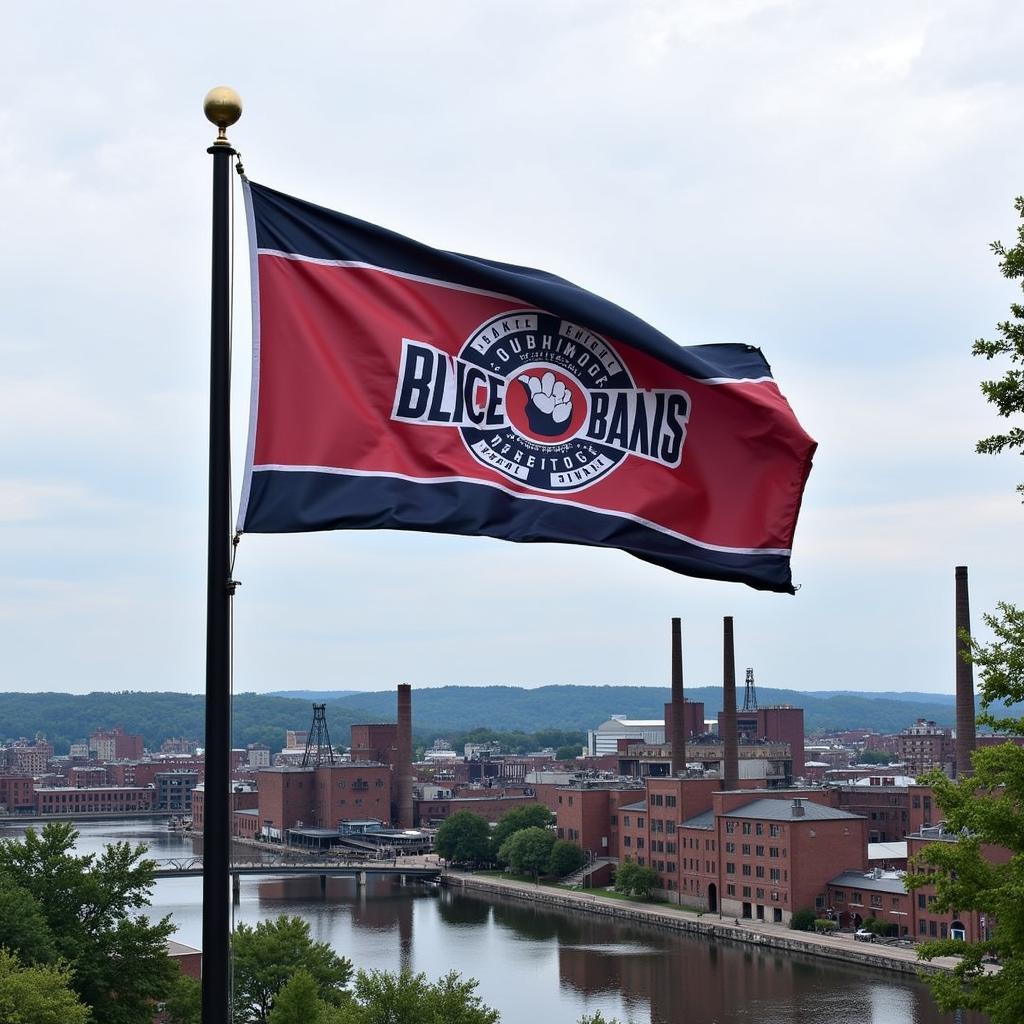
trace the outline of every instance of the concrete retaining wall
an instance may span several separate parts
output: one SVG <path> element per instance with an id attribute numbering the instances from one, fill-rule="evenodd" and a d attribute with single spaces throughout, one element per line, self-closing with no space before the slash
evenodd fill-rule
<path id="1" fill-rule="evenodd" d="M 713 915 L 698 916 L 654 905 L 640 905 L 585 893 L 483 877 L 448 871 L 439 878 L 444 885 L 522 900 L 576 912 L 582 912 L 720 939 L 735 941 L 909 974 L 950 972 L 956 961 L 950 958 L 929 962 L 918 961 L 912 949 L 886 947 L 854 941 L 851 936 L 813 938 L 807 933 L 783 930 L 778 925 L 762 929 L 724 921 Z"/>

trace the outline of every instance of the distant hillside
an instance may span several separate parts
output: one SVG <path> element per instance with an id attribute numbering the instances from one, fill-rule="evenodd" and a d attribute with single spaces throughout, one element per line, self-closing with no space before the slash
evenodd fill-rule
<path id="1" fill-rule="evenodd" d="M 323 702 L 360 694 L 364 691 L 352 690 L 335 690 L 327 691 L 305 690 L 278 690 L 265 692 L 262 696 L 270 696 L 314 702 Z"/>
<path id="2" fill-rule="evenodd" d="M 77 695 L 52 693 L 0 693 L 0 741 L 44 734 L 54 745 L 58 753 L 66 753 L 70 742 L 84 739 L 97 728 L 111 728 L 119 724 L 128 732 L 142 734 L 148 748 L 157 749 L 163 740 L 173 736 L 196 738 L 202 743 L 204 732 L 204 698 L 200 695 L 169 692 L 123 692 Z M 283 746 L 285 729 L 308 729 L 312 719 L 311 700 L 240 693 L 233 700 L 233 744 L 240 747 L 259 742 L 277 751 Z M 354 721 L 366 721 L 367 715 L 353 707 L 333 709 L 329 720 L 334 743 L 348 745 L 349 725 Z"/>
<path id="3" fill-rule="evenodd" d="M 511 732 L 534 733 L 540 730 L 580 731 L 594 728 L 613 715 L 661 719 L 669 688 L 634 686 L 584 686 L 554 685 L 531 689 L 503 686 L 453 686 L 413 690 L 413 729 L 419 743 L 483 728 Z M 73 740 L 83 739 L 96 728 L 120 725 L 130 732 L 141 733 L 152 750 L 170 736 L 203 737 L 203 696 L 179 693 L 122 692 L 75 695 L 56 693 L 0 693 L 0 741 L 44 733 L 62 754 Z M 285 730 L 309 728 L 313 701 L 327 703 L 327 722 L 335 745 L 349 744 L 351 723 L 395 721 L 395 695 L 393 691 L 349 693 L 338 697 L 339 691 L 292 691 L 293 696 L 239 694 L 233 702 L 234 745 L 262 742 L 274 750 L 282 748 Z M 897 732 L 919 718 L 929 718 L 946 727 L 954 724 L 953 698 L 942 695 L 877 695 L 830 692 L 809 693 L 758 686 L 760 704 L 789 704 L 804 708 L 806 730 L 862 728 L 882 732 Z M 689 699 L 704 701 L 706 717 L 715 717 L 720 709 L 721 687 L 700 687 L 687 690 Z"/>
<path id="4" fill-rule="evenodd" d="M 495 729 L 532 731 L 538 728 L 592 729 L 616 713 L 634 718 L 661 718 L 670 694 L 669 688 L 633 686 L 584 686 L 554 685 L 530 689 L 502 686 L 452 686 L 413 690 L 413 716 L 416 733 L 468 729 L 485 725 Z M 885 732 L 897 732 L 921 716 L 952 727 L 955 707 L 939 695 L 921 695 L 908 699 L 837 693 L 811 693 L 758 686 L 760 704 L 788 704 L 804 708 L 806 730 L 862 728 Z M 371 720 L 394 721 L 396 696 L 390 691 L 365 693 L 329 702 L 328 720 L 356 706 L 372 715 Z M 721 687 L 696 687 L 687 690 L 688 698 L 704 702 L 706 717 L 716 717 L 721 705 Z"/>

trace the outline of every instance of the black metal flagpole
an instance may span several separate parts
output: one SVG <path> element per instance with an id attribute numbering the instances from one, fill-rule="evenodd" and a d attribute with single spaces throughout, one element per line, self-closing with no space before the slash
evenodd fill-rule
<path id="1" fill-rule="evenodd" d="M 204 103 L 205 116 L 219 129 L 217 138 L 207 151 L 213 156 L 211 337 L 207 615 L 203 856 L 202 1024 L 226 1024 L 230 1019 L 230 770 L 231 738 L 230 703 L 230 608 L 233 585 L 231 578 L 230 408 L 230 238 L 231 159 L 235 155 L 225 131 L 241 117 L 241 101 L 236 92 L 223 86 L 209 92 Z"/>

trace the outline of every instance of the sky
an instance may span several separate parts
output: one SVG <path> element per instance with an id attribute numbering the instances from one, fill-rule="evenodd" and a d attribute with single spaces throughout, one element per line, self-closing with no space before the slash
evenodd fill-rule
<path id="1" fill-rule="evenodd" d="M 1006 317 L 1020 285 L 1001 278 L 989 242 L 1015 239 L 1014 196 L 1024 191 L 1019 113 L 1024 107 L 1024 7 L 1011 3 L 712 0 L 701 2 L 296 3 L 180 3 L 129 16 L 113 4 L 18 6 L 5 13 L 0 72 L 0 687 L 16 691 L 203 690 L 210 228 L 210 127 L 201 111 L 208 88 L 227 83 L 242 93 L 245 114 L 230 133 L 253 180 L 445 248 L 555 272 L 628 308 L 683 345 L 736 340 L 761 347 L 804 428 L 820 442 L 793 548 L 795 597 L 678 576 L 615 551 L 385 532 L 243 537 L 236 564 L 235 691 L 384 688 L 433 684 L 668 684 L 670 617 L 683 618 L 686 683 L 705 686 L 721 680 L 721 616 L 735 616 L 737 665 L 754 667 L 758 684 L 806 690 L 953 690 L 953 568 L 969 565 L 974 623 L 999 600 L 1024 601 L 1020 457 L 975 455 L 975 440 L 1004 427 L 977 387 L 1006 368 L 970 357 L 970 343 Z M 234 449 L 237 502 L 248 413 L 250 323 L 243 216 L 236 191 Z"/>

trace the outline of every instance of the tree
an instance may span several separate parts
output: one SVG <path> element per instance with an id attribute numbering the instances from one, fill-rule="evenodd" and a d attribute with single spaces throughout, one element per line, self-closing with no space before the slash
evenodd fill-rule
<path id="1" fill-rule="evenodd" d="M 92 1020 L 89 1010 L 71 988 L 69 968 L 53 966 L 24 966 L 12 952 L 0 946 L 0 1020 L 6 1024 L 91 1024 Z"/>
<path id="2" fill-rule="evenodd" d="M 572 760 L 579 756 L 581 751 L 581 745 L 573 744 L 566 744 L 558 747 L 556 753 L 556 760 L 561 761 L 565 761 Z"/>
<path id="3" fill-rule="evenodd" d="M 435 845 L 436 851 L 447 860 L 459 863 L 476 864 L 490 860 L 490 827 L 486 819 L 469 811 L 460 811 L 444 821 L 438 830 Z"/>
<path id="4" fill-rule="evenodd" d="M 464 980 L 454 970 L 434 983 L 429 982 L 425 974 L 403 971 L 398 974 L 378 971 L 358 971 L 354 985 L 351 1002 L 339 1010 L 335 1020 L 340 1024 L 497 1024 L 500 1014 L 485 1005 L 475 991 L 478 984 L 474 979 Z"/>
<path id="5" fill-rule="evenodd" d="M 313 979 L 317 987 L 318 998 L 329 1005 L 340 1006 L 346 998 L 345 988 L 351 976 L 352 965 L 346 958 L 340 957 L 325 943 L 311 940 L 309 924 L 298 917 L 281 915 L 275 919 L 258 922 L 255 926 L 238 924 L 232 940 L 232 955 L 234 986 L 234 1017 L 236 1024 L 267 1024 L 276 997 L 297 971 L 304 969 Z"/>
<path id="6" fill-rule="evenodd" d="M 305 968 L 299 968 L 279 992 L 275 1000 L 268 1019 L 269 1024 L 327 1024 L 338 1019 L 332 1006 L 319 998 L 317 982 Z"/>
<path id="7" fill-rule="evenodd" d="M 201 1024 L 201 985 L 197 979 L 181 974 L 164 1004 L 164 1009 L 169 1024 Z"/>
<path id="8" fill-rule="evenodd" d="M 1012 318 L 996 325 L 997 336 L 994 340 L 978 339 L 973 343 L 972 354 L 991 360 L 997 357 L 1009 356 L 1011 365 L 999 379 L 984 381 L 981 386 L 986 399 L 995 406 L 999 415 L 1006 418 L 1024 412 L 1024 303 L 1011 303 Z M 1017 244 L 1008 249 L 1000 242 L 993 242 L 990 247 L 999 259 L 1000 269 L 1004 277 L 1013 280 L 1024 278 L 1024 224 L 1017 228 Z M 978 441 L 976 449 L 979 453 L 996 454 L 1008 449 L 1021 449 L 1024 455 L 1024 427 L 1012 426 L 1004 433 L 995 434 Z M 1024 218 L 1024 197 L 1016 197 L 1015 204 L 1018 215 Z M 1024 482 L 1016 488 L 1024 495 Z"/>
<path id="9" fill-rule="evenodd" d="M 546 870 L 548 874 L 556 878 L 563 878 L 578 870 L 583 865 L 584 859 L 583 851 L 573 843 L 563 840 L 556 840 L 552 846 Z"/>
<path id="10" fill-rule="evenodd" d="M 940 1007 L 947 1012 L 962 1007 L 987 1013 L 992 1024 L 1014 1024 L 1024 1019 L 1024 918 L 1021 897 L 1024 887 L 1024 748 L 1009 743 L 976 749 L 972 756 L 973 773 L 954 782 L 937 772 L 927 777 L 945 817 L 945 830 L 960 837 L 957 842 L 932 843 L 924 849 L 917 864 L 918 872 L 907 877 L 908 888 L 935 885 L 934 909 L 983 912 L 993 932 L 990 939 L 972 944 L 950 939 L 927 942 L 918 951 L 922 959 L 954 954 L 961 958 L 952 975 L 930 975 L 926 979 Z M 1018 733 L 1024 724 L 1020 718 L 997 718 L 988 710 L 996 703 L 1012 704 L 1024 699 L 1024 613 L 1008 604 L 999 604 L 999 614 L 983 616 L 996 638 L 990 643 L 971 642 L 970 658 L 980 670 L 982 713 L 980 721 L 1003 733 Z M 999 973 L 985 974 L 982 960 L 996 955 L 1002 963 Z M 992 857 L 994 846 L 1007 853 Z"/>
<path id="11" fill-rule="evenodd" d="M 792 913 L 790 921 L 790 928 L 794 930 L 805 931 L 810 931 L 814 928 L 814 924 L 817 916 L 813 910 L 808 908 L 802 908 Z"/>
<path id="12" fill-rule="evenodd" d="M 31 893 L 11 879 L 0 874 L 0 946 L 16 952 L 24 963 L 47 964 L 54 962 L 57 957 L 55 941 L 44 914 L 37 900 Z"/>
<path id="13" fill-rule="evenodd" d="M 627 858 L 618 868 L 615 875 L 614 889 L 627 895 L 635 895 L 648 899 L 656 884 L 657 874 L 653 869 L 647 866 L 642 866 Z"/>
<path id="14" fill-rule="evenodd" d="M 514 872 L 522 874 L 532 874 L 536 882 L 541 872 L 546 870 L 555 839 L 551 829 L 533 826 L 516 831 L 505 841 L 499 852 L 500 861 L 508 864 Z"/>
<path id="15" fill-rule="evenodd" d="M 8 899 L 23 900 L 27 892 L 38 911 L 33 921 L 45 920 L 54 953 L 72 968 L 71 986 L 102 1024 L 150 1024 L 153 1001 L 164 999 L 171 991 L 180 970 L 167 954 L 166 942 L 175 929 L 168 916 L 155 923 L 136 911 L 149 904 L 149 892 L 154 880 L 155 862 L 143 858 L 147 847 L 120 843 L 107 845 L 100 856 L 71 854 L 78 834 L 70 823 L 52 821 L 40 833 L 30 828 L 22 840 L 0 840 L 0 878 Z M 33 925 L 14 948 L 24 957 L 49 958 L 46 937 Z"/>
<path id="16" fill-rule="evenodd" d="M 535 803 L 515 808 L 503 815 L 491 835 L 493 858 L 500 863 L 508 863 L 501 858 L 500 850 L 508 838 L 516 832 L 531 827 L 545 828 L 554 823 L 554 815 L 544 804 Z"/>

